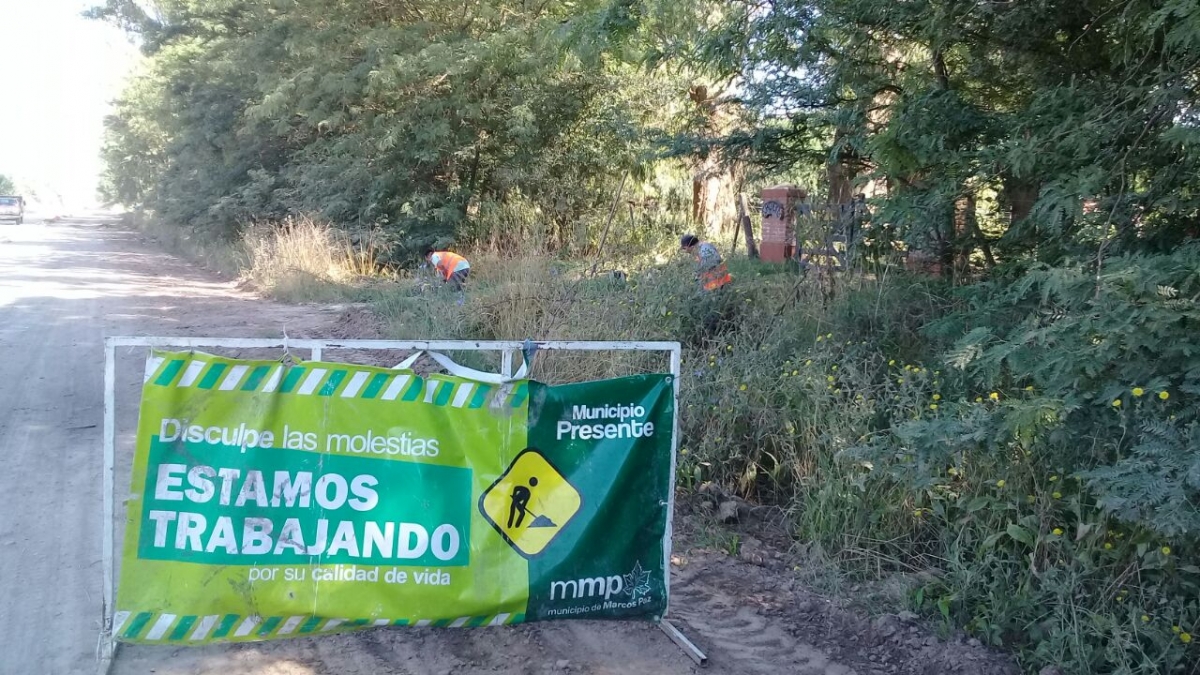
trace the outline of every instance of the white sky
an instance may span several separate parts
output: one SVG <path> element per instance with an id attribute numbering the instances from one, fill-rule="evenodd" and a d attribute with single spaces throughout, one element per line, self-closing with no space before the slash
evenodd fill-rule
<path id="1" fill-rule="evenodd" d="M 94 3 L 87 0 L 0 0 L 0 172 L 40 191 L 60 194 L 67 207 L 86 207 L 93 204 L 101 165 L 99 158 L 104 118 L 111 100 L 118 95 L 126 75 L 137 62 L 138 52 L 122 32 L 107 24 L 83 18 L 80 13 Z"/>

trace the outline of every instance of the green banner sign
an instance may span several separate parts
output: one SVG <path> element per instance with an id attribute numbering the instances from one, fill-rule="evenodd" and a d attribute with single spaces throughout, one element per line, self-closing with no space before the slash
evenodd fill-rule
<path id="1" fill-rule="evenodd" d="M 113 630 L 125 642 L 190 644 L 261 640 L 393 625 L 470 627 L 567 618 L 657 619 L 666 609 L 665 541 L 668 534 L 674 401 L 671 377 L 657 374 L 558 387 L 525 380 L 499 386 L 459 378 L 345 364 L 233 360 L 197 353 L 154 353 L 144 387 Z"/>

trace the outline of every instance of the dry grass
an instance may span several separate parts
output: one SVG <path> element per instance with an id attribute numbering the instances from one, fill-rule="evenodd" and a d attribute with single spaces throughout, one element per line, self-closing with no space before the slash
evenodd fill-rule
<path id="1" fill-rule="evenodd" d="M 279 223 L 253 225 L 245 232 L 243 243 L 250 259 L 246 273 L 249 279 L 265 288 L 272 288 L 288 282 L 294 275 L 335 283 L 347 283 L 355 280 L 373 267 L 370 250 L 361 251 L 353 245 L 349 236 L 311 218 L 292 218 Z"/>

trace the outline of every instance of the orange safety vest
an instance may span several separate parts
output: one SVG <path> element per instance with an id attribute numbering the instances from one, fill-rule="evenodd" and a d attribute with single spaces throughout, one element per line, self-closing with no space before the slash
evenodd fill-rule
<path id="1" fill-rule="evenodd" d="M 725 263 L 721 263 L 709 269 L 699 273 L 699 280 L 704 291 L 714 291 L 732 282 L 732 277 L 729 272 Z"/>
<path id="2" fill-rule="evenodd" d="M 711 291 L 716 290 L 732 282 L 732 278 L 724 262 L 711 269 L 703 272 L 701 272 L 700 279 L 702 286 L 705 291 Z"/>
<path id="3" fill-rule="evenodd" d="M 437 268 L 447 282 L 454 273 L 460 262 L 467 262 L 465 258 L 452 252 L 445 251 L 435 252 L 439 258 Z"/>

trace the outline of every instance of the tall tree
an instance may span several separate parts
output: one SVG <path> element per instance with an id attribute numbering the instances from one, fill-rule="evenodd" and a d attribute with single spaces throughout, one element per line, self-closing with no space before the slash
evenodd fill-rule
<path id="1" fill-rule="evenodd" d="M 347 225 L 384 225 L 397 239 L 411 243 L 450 238 L 467 226 L 482 204 L 522 200 L 548 219 L 560 244 L 582 214 L 602 208 L 617 180 L 647 151 L 647 142 L 637 132 L 643 119 L 662 109 L 669 90 L 628 74 L 607 58 L 585 59 L 570 48 L 565 22 L 589 9 L 586 2 L 494 0 L 452 6 L 427 0 L 365 3 L 342 0 L 298 0 L 284 4 L 265 0 L 162 0 L 144 12 L 145 3 L 112 0 L 94 13 L 136 32 L 151 57 L 147 72 L 132 83 L 109 122 L 107 192 L 112 199 L 153 208 L 169 220 L 229 230 L 250 220 L 310 211 Z"/>
<path id="2" fill-rule="evenodd" d="M 874 180 L 889 185 L 888 198 L 878 202 L 877 219 L 902 227 L 911 244 L 935 249 L 940 256 L 983 247 L 1005 261 L 1031 256 L 1048 262 L 1070 255 L 1173 245 L 1193 236 L 1200 209 L 1200 118 L 1196 116 L 1200 66 L 1200 17 L 1186 0 L 1100 0 L 1084 3 L 1055 0 L 1032 3 L 1000 3 L 971 0 L 922 0 L 900 3 L 883 0 L 779 0 L 770 4 L 735 3 L 724 30 L 713 31 L 702 55 L 711 71 L 740 78 L 746 104 L 759 114 L 749 129 L 728 139 L 729 148 L 751 151 L 756 161 L 776 166 L 812 160 L 815 146 L 831 167 L 828 192 L 839 202 L 848 186 Z M 983 227 L 958 227 L 973 220 L 956 217 L 956 206 L 978 199 L 981 192 L 998 194 L 999 204 Z M 981 237 L 983 228 L 1004 235 L 994 243 Z M 1083 201 L 1095 199 L 1097 207 L 1084 214 Z"/>

